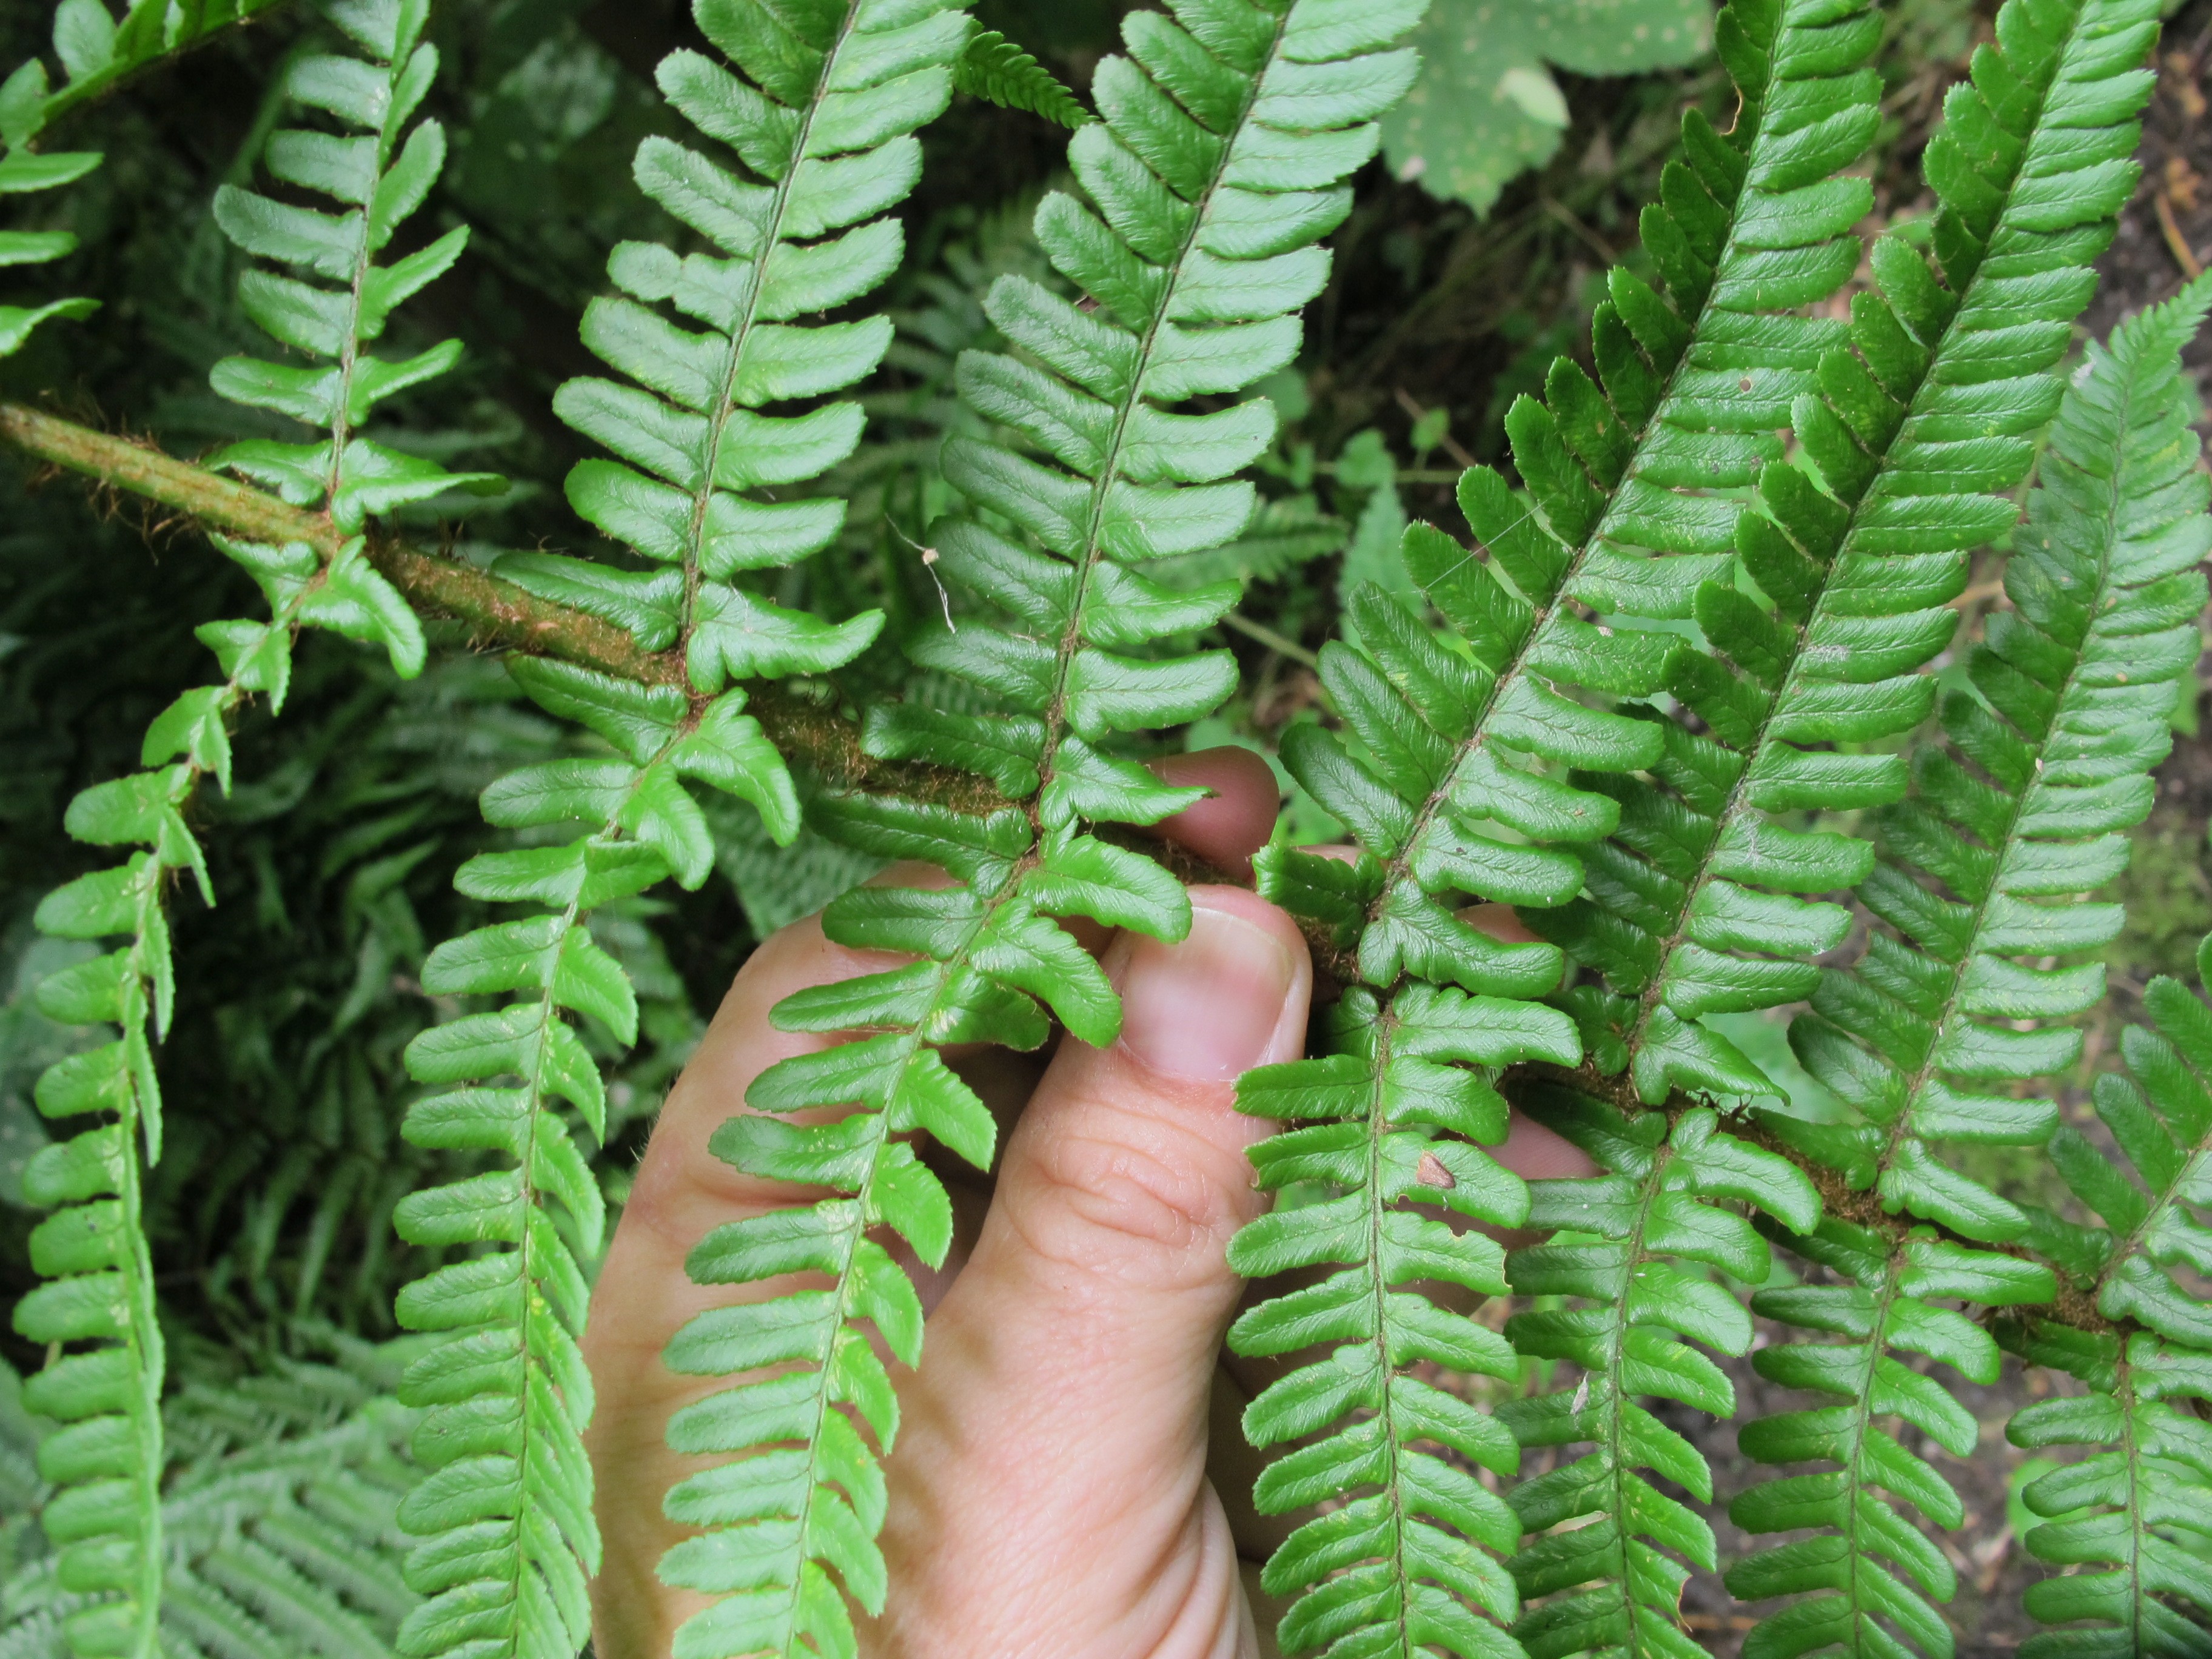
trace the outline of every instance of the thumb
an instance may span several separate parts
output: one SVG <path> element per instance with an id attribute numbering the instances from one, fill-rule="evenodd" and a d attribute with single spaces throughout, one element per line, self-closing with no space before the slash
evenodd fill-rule
<path id="1" fill-rule="evenodd" d="M 1294 1059 L 1303 1052 L 1311 971 L 1305 944 L 1285 914 L 1245 890 L 1199 887 L 1189 936 L 1176 945 L 1124 936 L 1103 963 L 1123 997 L 1124 1030 L 1110 1048 L 1064 1043 L 1007 1145 L 992 1208 L 974 1254 L 929 1322 L 927 1361 L 902 1399 L 908 1413 L 890 1470 L 895 1495 L 886 1548 L 902 1587 L 891 1651 L 937 1652 L 939 1635 L 977 1653 L 1212 1652 L 1241 1616 L 1233 1544 L 1204 1482 L 1207 1396 L 1221 1339 L 1241 1290 L 1224 1256 L 1230 1236 L 1264 1206 L 1243 1154 L 1267 1126 L 1235 1113 L 1234 1079 L 1251 1066 Z"/>

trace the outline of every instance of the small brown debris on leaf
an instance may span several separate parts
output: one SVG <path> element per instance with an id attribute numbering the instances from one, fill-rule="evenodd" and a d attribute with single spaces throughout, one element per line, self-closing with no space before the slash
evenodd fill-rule
<path id="1" fill-rule="evenodd" d="M 1438 1157 L 1432 1152 L 1423 1152 L 1417 1166 L 1416 1179 L 1423 1185 L 1440 1189 L 1450 1189 L 1457 1185 L 1455 1178 Z"/>

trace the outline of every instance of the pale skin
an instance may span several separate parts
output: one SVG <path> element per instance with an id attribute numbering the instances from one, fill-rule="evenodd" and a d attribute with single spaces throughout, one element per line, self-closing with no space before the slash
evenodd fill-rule
<path id="1" fill-rule="evenodd" d="M 1123 1036 L 1103 1050 L 1066 1038 L 1044 1063 L 992 1050 L 964 1058 L 963 1069 L 1000 1116 L 1002 1147 L 994 1175 L 954 1185 L 958 1237 L 944 1270 L 917 1275 L 928 1316 L 923 1368 L 893 1367 L 904 1421 L 887 1468 L 890 1608 L 860 1630 L 868 1659 L 1261 1659 L 1279 1608 L 1259 1591 L 1258 1565 L 1297 1518 L 1260 1517 L 1248 1501 L 1256 1462 L 1236 1431 L 1236 1414 L 1274 1372 L 1224 1358 L 1221 1339 L 1248 1289 L 1224 1262 L 1229 1237 L 1265 1207 L 1243 1152 L 1272 1127 L 1233 1110 L 1233 1079 L 1247 1067 L 1300 1057 L 1314 989 L 1309 949 L 1286 915 L 1244 888 L 1196 887 L 1191 937 L 1173 947 L 1127 934 L 1093 939 L 1125 1005 Z M 590 1441 L 606 1564 L 593 1586 L 600 1659 L 660 1659 L 701 1597 L 660 1586 L 653 1566 L 681 1532 L 659 1514 L 665 1489 L 706 1462 L 667 1452 L 661 1431 L 673 1407 L 727 1386 L 729 1380 L 676 1376 L 659 1362 L 666 1339 L 697 1310 L 787 1287 L 700 1288 L 684 1276 L 684 1256 L 715 1224 L 815 1195 L 747 1178 L 708 1153 L 707 1139 L 768 1065 L 835 1040 L 775 1031 L 769 1010 L 793 990 L 894 966 L 894 959 L 831 945 L 812 918 L 781 931 L 747 961 L 663 1111 L 594 1291 L 585 1348 L 599 1395 Z M 1217 866 L 1238 872 L 1267 837 L 1277 805 L 1273 780 L 1255 757 L 1224 749 L 1168 763 L 1170 779 L 1214 791 L 1161 831 Z M 1518 1119 L 1501 1158 L 1530 1177 L 1587 1173 L 1579 1152 Z M 1477 919 L 1504 936 L 1516 925 L 1503 914 Z"/>

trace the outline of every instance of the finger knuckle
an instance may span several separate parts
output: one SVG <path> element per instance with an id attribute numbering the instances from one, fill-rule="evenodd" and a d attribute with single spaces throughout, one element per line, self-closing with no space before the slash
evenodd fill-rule
<path id="1" fill-rule="evenodd" d="M 1237 1189 L 1249 1182 L 1243 1169 L 1225 1170 L 1221 1152 L 1164 1123 L 1065 1129 L 1044 1137 L 1034 1153 L 1032 1197 L 1017 1219 L 1039 1253 L 1078 1267 L 1110 1268 L 1139 1256 L 1150 1262 L 1186 1257 L 1211 1263 L 1243 1218 Z"/>

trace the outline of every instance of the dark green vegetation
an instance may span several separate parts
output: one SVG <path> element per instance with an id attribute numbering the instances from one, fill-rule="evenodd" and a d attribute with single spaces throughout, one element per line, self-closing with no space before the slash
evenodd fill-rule
<path id="1" fill-rule="evenodd" d="M 988 1167 L 994 1126 L 936 1044 L 1113 1039 L 1120 1009 L 1063 917 L 1181 936 L 1188 901 L 1124 836 L 1188 804 L 1136 763 L 1161 749 L 1249 741 L 1285 768 L 1285 830 L 1259 870 L 1345 981 L 1304 1060 L 1244 1080 L 1273 1212 L 1232 1253 L 1270 1288 L 1231 1333 L 1238 1353 L 1297 1358 L 1249 1410 L 1265 1512 L 1309 1515 L 1266 1568 L 1283 1652 L 1502 1656 L 1954 1652 L 1946 1612 L 1991 1595 L 2010 1495 L 2040 1654 L 2212 1654 L 2212 1328 L 2200 1301 L 2212 1096 L 2197 678 L 2208 531 L 2192 345 L 2212 289 L 2192 284 L 2201 7 L 2159 33 L 2156 1 L 1571 0 L 1508 17 L 1474 0 L 1183 0 L 1164 12 L 1024 3 L 282 0 L 258 8 L 14 0 L 1 21 L 0 147 L 0 1659 L 174 1652 L 559 1656 L 581 1648 L 596 1559 L 578 1336 L 591 1270 L 654 1107 L 750 939 L 822 904 L 833 937 L 917 960 L 780 1007 L 785 1027 L 866 1035 L 764 1073 L 715 1151 L 829 1195 L 711 1233 L 691 1261 L 705 1285 L 813 1273 L 815 1290 L 702 1315 L 666 1360 L 733 1382 L 668 1425 L 707 1465 L 668 1498 L 696 1528 L 662 1574 L 714 1598 L 678 1638 L 682 1656 L 850 1652 L 850 1611 L 892 1594 L 875 1550 L 898 1365 L 924 1363 L 920 1305 L 885 1241 L 941 1261 L 950 1210 L 914 1135 Z M 1491 1159 L 1510 1103 L 1588 1152 L 1597 1177 L 1525 1183 Z M 938 862 L 957 887 L 848 890 L 888 858 Z M 1460 917 L 1470 899 L 1515 905 L 1537 941 L 1501 945 Z M 2043 1459 L 2013 1495 L 1986 1472 L 1999 1433 Z M 2148 185 L 2135 161 L 2163 52 Z"/>

